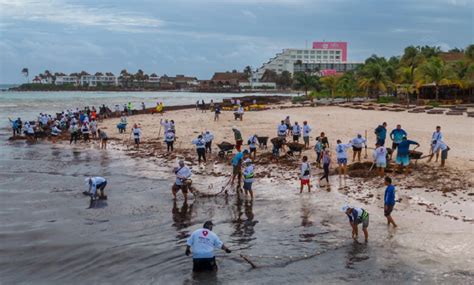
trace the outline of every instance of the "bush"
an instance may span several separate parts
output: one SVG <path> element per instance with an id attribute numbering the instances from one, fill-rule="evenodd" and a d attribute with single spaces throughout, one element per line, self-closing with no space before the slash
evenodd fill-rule
<path id="1" fill-rule="evenodd" d="M 292 98 L 292 104 L 302 103 L 302 102 L 310 100 L 311 99 L 304 95 L 300 96 L 296 96 Z"/>
<path id="2" fill-rule="evenodd" d="M 380 97 L 377 99 L 377 103 L 383 103 L 381 104 L 392 103 L 398 103 L 398 98 L 393 96 L 383 96 L 385 97 Z"/>
<path id="3" fill-rule="evenodd" d="M 427 103 L 429 104 L 428 105 L 432 106 L 433 107 L 439 107 L 440 105 L 440 103 L 436 101 L 431 101 Z"/>

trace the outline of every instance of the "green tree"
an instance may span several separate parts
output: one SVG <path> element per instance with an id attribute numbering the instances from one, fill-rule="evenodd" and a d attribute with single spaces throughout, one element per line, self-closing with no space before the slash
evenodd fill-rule
<path id="1" fill-rule="evenodd" d="M 292 76 L 290 72 L 285 70 L 285 71 L 282 72 L 282 74 L 277 76 L 277 80 L 276 82 L 279 87 L 280 88 L 285 90 L 286 89 L 291 87 L 293 82 L 293 80 Z"/>
<path id="2" fill-rule="evenodd" d="M 243 72 L 247 77 L 249 79 L 251 78 L 253 71 L 251 66 L 246 66 L 243 71 Z"/>
<path id="3" fill-rule="evenodd" d="M 470 62 L 474 62 L 474 44 L 472 44 L 467 47 L 466 48 L 464 54 L 465 52 L 465 55 L 466 59 Z"/>
<path id="4" fill-rule="evenodd" d="M 375 63 L 370 63 L 365 65 L 363 69 L 359 73 L 359 78 L 358 83 L 359 87 L 367 91 L 367 96 L 370 96 L 371 93 L 376 95 L 377 99 L 378 99 L 381 91 L 387 91 L 387 88 L 392 85 L 392 83 L 389 78 L 386 74 L 382 65 Z"/>
<path id="5" fill-rule="evenodd" d="M 319 86 L 319 78 L 316 76 L 312 75 L 303 72 L 299 72 L 294 75 L 295 80 L 295 85 L 296 89 L 303 90 L 305 91 L 305 96 L 308 96 L 308 91 L 310 90 L 317 89 Z"/>
<path id="6" fill-rule="evenodd" d="M 331 76 L 326 76 L 321 78 L 320 80 L 324 87 L 328 89 L 329 90 L 331 95 L 331 99 L 334 100 L 335 95 L 338 88 L 338 82 L 339 78 L 337 76 L 333 75 Z"/>
<path id="7" fill-rule="evenodd" d="M 356 92 L 357 90 L 357 81 L 354 72 L 346 72 L 344 75 L 339 78 L 337 84 L 337 88 L 338 92 L 342 94 L 346 97 L 347 101 L 350 101 Z"/>
<path id="8" fill-rule="evenodd" d="M 410 47 L 405 48 L 404 53 L 400 61 L 402 65 L 410 68 L 411 76 L 414 76 L 415 70 L 415 69 L 423 63 L 424 59 L 423 55 L 422 55 L 418 49 L 413 46 L 408 46 Z"/>
<path id="9" fill-rule="evenodd" d="M 437 57 L 431 57 L 428 61 L 421 65 L 417 71 L 417 84 L 419 88 L 423 84 L 434 84 L 435 88 L 435 100 L 438 101 L 439 99 L 439 86 L 442 84 L 447 84 L 452 83 L 455 76 L 451 68 L 443 61 Z"/>

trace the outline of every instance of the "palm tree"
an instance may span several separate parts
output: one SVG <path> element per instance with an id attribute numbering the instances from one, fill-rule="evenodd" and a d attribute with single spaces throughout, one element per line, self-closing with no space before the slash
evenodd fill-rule
<path id="1" fill-rule="evenodd" d="M 420 53 L 418 49 L 413 46 L 408 46 L 410 47 L 405 48 L 404 53 L 401 59 L 401 64 L 410 68 L 411 76 L 413 76 L 417 67 L 423 63 L 424 59 L 423 55 Z"/>
<path id="2" fill-rule="evenodd" d="M 319 84 L 319 82 L 318 77 L 302 72 L 299 72 L 295 74 L 296 85 L 295 83 L 297 89 L 303 89 L 305 92 L 305 96 L 308 96 L 308 91 L 314 89 L 318 88 Z"/>
<path id="3" fill-rule="evenodd" d="M 246 66 L 243 71 L 244 74 L 246 75 L 247 79 L 250 79 L 252 75 L 253 71 L 251 66 Z"/>
<path id="4" fill-rule="evenodd" d="M 472 44 L 468 46 L 465 50 L 465 56 L 468 61 L 472 63 L 474 63 L 474 44 Z"/>
<path id="5" fill-rule="evenodd" d="M 360 75 L 359 82 L 359 87 L 365 89 L 367 92 L 367 96 L 369 96 L 370 92 L 374 92 L 378 100 L 381 91 L 386 91 L 388 87 L 392 85 L 392 83 L 388 77 L 385 73 L 383 68 L 380 64 L 374 63 L 369 63 L 371 64 L 366 64 L 360 72 L 359 77 Z"/>
<path id="6" fill-rule="evenodd" d="M 340 93 L 344 94 L 347 100 L 350 101 L 357 89 L 357 82 L 355 76 L 353 72 L 347 72 L 337 80 L 337 89 Z"/>
<path id="7" fill-rule="evenodd" d="M 397 71 L 397 76 L 396 83 L 397 81 L 399 87 L 401 87 L 406 96 L 407 105 L 408 107 L 409 103 L 410 94 L 414 93 L 416 89 L 415 87 L 416 85 L 414 76 L 410 67 L 400 67 Z M 419 99 L 418 97 L 419 93 L 417 93 L 417 100 Z"/>
<path id="8" fill-rule="evenodd" d="M 330 90 L 332 100 L 334 100 L 335 92 L 337 91 L 338 87 L 338 77 L 334 75 L 330 76 L 327 76 L 323 77 L 320 79 L 322 84 L 328 89 Z"/>
<path id="9" fill-rule="evenodd" d="M 428 84 L 432 83 L 435 87 L 435 100 L 438 101 L 439 99 L 439 88 L 440 84 L 448 84 L 453 82 L 454 76 L 451 68 L 443 61 L 437 57 L 432 57 L 425 63 L 419 67 L 416 77 L 418 78 L 418 88 L 422 84 Z"/>
<path id="10" fill-rule="evenodd" d="M 27 78 L 27 83 L 29 83 L 29 69 L 27 68 L 23 68 L 21 71 L 21 72 L 23 75 L 24 76 Z"/>

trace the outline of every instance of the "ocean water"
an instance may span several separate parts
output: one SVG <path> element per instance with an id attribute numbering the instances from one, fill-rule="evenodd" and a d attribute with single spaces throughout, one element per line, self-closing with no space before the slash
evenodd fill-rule
<path id="1" fill-rule="evenodd" d="M 6 142 L 10 132 L 3 130 L 0 134 L 0 284 L 250 284 L 401 284 L 472 284 L 474 275 L 464 260 L 452 261 L 444 255 L 400 242 L 399 237 L 406 239 L 417 238 L 416 230 L 401 229 L 398 233 L 388 231 L 384 224 L 371 220 L 370 229 L 371 241 L 366 245 L 351 241 L 347 219 L 339 210 L 340 204 L 333 202 L 345 199 L 338 191 L 320 191 L 310 194 L 297 195 L 297 185 L 271 183 L 261 178 L 255 184 L 256 199 L 252 202 L 235 195 L 193 199 L 186 203 L 181 199 L 175 202 L 171 199 L 170 187 L 175 179 L 168 168 L 157 161 L 132 158 L 116 150 L 100 151 L 94 147 L 74 146 L 41 142 L 33 145 L 22 141 Z M 191 104 L 201 98 L 218 100 L 230 94 L 149 93 L 0 93 L 0 113 L 4 122 L 7 115 L 29 117 L 43 111 L 51 112 L 77 106 L 122 103 L 130 100 L 137 104 L 142 101 L 153 103 L 164 98 L 165 104 Z M 210 218 L 216 225 L 214 230 L 233 251 L 230 255 L 217 251 L 219 270 L 216 275 L 195 275 L 191 274 L 192 260 L 184 254 L 186 238 Z M 108 201 L 101 201 L 94 209 L 88 209 L 88 199 L 82 195 L 84 176 L 100 175 L 108 178 L 107 192 Z M 204 178 L 196 178 L 196 187 L 206 189 L 208 182 Z M 254 269 L 238 255 L 244 254 L 258 266 Z"/>

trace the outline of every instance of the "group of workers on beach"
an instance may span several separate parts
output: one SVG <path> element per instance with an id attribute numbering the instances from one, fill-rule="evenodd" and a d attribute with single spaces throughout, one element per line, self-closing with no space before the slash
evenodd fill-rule
<path id="1" fill-rule="evenodd" d="M 36 140 L 41 133 L 50 132 L 53 143 L 62 132 L 70 132 L 70 144 L 75 143 L 81 138 L 85 143 L 93 139 L 99 139 L 101 148 L 106 148 L 108 138 L 106 133 L 98 127 L 98 120 L 113 113 L 103 104 L 98 113 L 94 107 L 90 108 L 66 110 L 53 116 L 41 113 L 36 121 L 10 120 L 13 136 L 19 136 L 22 132 L 31 140 Z M 395 163 L 399 166 L 399 171 L 408 174 L 408 167 L 410 163 L 410 145 L 420 147 L 419 143 L 408 139 L 408 134 L 399 123 L 388 135 L 392 142 L 391 149 L 386 148 L 387 130 L 387 122 L 382 123 L 374 129 L 376 140 L 372 155 L 372 166 L 376 168 L 379 176 L 383 178 L 386 186 L 384 198 L 384 214 L 388 225 L 398 226 L 391 215 L 395 204 L 395 188 L 390 177 L 385 176 L 385 171 L 396 150 Z M 232 166 L 232 175 L 229 179 L 230 186 L 237 184 L 237 193 L 243 191 L 247 197 L 254 198 L 253 187 L 255 176 L 255 162 L 257 155 L 258 135 L 253 133 L 247 139 L 248 149 L 244 147 L 243 135 L 238 127 L 232 127 L 236 152 L 230 162 Z M 214 253 L 214 248 L 219 248 L 229 253 L 231 252 L 212 231 L 213 227 L 212 221 L 206 221 L 202 228 L 195 231 L 187 240 L 186 255 L 192 254 L 194 263 L 193 271 L 217 270 Z M 273 144 L 272 153 L 277 161 L 280 156 L 280 150 L 294 143 L 307 150 L 311 148 L 310 139 L 313 130 L 306 120 L 301 125 L 297 122 L 292 123 L 288 115 L 276 128 L 277 141 Z M 364 138 L 360 133 L 346 143 L 337 138 L 334 148 L 339 177 L 347 177 L 348 150 L 352 148 L 352 162 L 361 162 L 361 155 L 364 148 L 366 159 L 368 146 L 367 131 Z M 323 174 L 318 180 L 318 186 L 324 180 L 329 188 L 330 167 L 333 161 L 328 137 L 322 132 L 316 137 L 313 149 L 316 155 L 315 165 L 323 170 Z M 189 191 L 193 194 L 192 179 L 192 171 L 183 160 L 178 160 L 178 166 L 173 169 L 176 178 L 172 188 L 172 195 L 175 200 L 179 191 L 183 194 L 184 200 L 187 201 Z M 361 223 L 365 241 L 368 241 L 369 214 L 365 209 L 344 205 L 341 210 L 348 218 L 354 240 L 358 239 L 358 227 Z M 209 129 L 200 134 L 191 142 L 196 148 L 197 160 L 200 165 L 209 161 L 205 154 L 211 154 L 214 135 Z M 441 132 L 441 127 L 437 126 L 431 138 L 429 161 L 436 155 L 436 162 L 441 155 L 441 166 L 445 165 L 449 149 Z M 85 181 L 89 189 L 83 193 L 91 198 L 91 203 L 99 199 L 106 199 L 105 190 L 108 181 L 102 177 L 88 177 Z M 308 155 L 303 155 L 299 168 L 300 194 L 306 188 L 311 193 L 312 168 Z M 176 126 L 174 121 L 160 119 L 160 130 L 164 129 L 164 141 L 167 147 L 167 152 L 173 152 L 176 139 Z M 133 114 L 133 106 L 130 102 L 124 106 L 123 110 L 116 108 L 117 116 L 121 116 L 120 122 L 117 126 L 120 132 L 125 132 L 127 124 L 127 116 Z M 137 148 L 140 146 L 142 134 L 141 126 L 134 124 L 130 133 Z M 219 121 L 220 107 L 211 100 L 210 108 L 214 113 L 214 121 Z M 236 111 L 242 120 L 244 110 L 240 102 L 233 101 L 237 104 Z M 163 102 L 158 102 L 155 111 L 163 115 Z M 202 102 L 196 102 L 196 109 L 207 109 L 203 99 Z M 145 106 L 142 102 L 142 107 L 145 112 Z M 303 144 L 299 144 L 301 137 Z"/>

